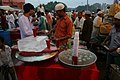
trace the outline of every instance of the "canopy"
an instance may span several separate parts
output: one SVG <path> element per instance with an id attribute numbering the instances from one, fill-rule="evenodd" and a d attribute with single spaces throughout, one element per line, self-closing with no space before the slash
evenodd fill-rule
<path id="1" fill-rule="evenodd" d="M 0 10 L 1 9 L 9 11 L 15 11 L 20 9 L 16 9 L 9 6 L 0 6 Z"/>

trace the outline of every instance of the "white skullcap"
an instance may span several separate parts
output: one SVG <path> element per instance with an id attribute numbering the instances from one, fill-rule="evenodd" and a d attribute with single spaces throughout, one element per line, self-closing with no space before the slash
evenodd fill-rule
<path id="1" fill-rule="evenodd" d="M 119 12 L 115 14 L 114 17 L 115 18 L 120 19 L 120 12 Z"/>
<path id="2" fill-rule="evenodd" d="M 4 11 L 7 13 L 8 13 L 8 11 Z"/>
<path id="3" fill-rule="evenodd" d="M 85 11 L 85 14 L 91 14 L 91 12 L 89 11 Z"/>
<path id="4" fill-rule="evenodd" d="M 103 14 L 103 11 L 98 11 L 97 15 L 98 14 Z"/>
<path id="5" fill-rule="evenodd" d="M 95 12 L 92 12 L 93 15 Z"/>
<path id="6" fill-rule="evenodd" d="M 61 3 L 58 3 L 55 7 L 56 12 L 58 10 L 60 10 L 64 9 L 65 6 Z"/>

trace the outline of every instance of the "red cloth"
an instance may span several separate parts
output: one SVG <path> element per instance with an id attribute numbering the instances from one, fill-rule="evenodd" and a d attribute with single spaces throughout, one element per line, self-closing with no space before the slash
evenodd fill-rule
<path id="1" fill-rule="evenodd" d="M 19 54 L 23 56 L 39 56 L 46 53 L 46 54 L 57 51 L 59 50 L 55 47 L 51 46 L 50 49 L 46 48 L 44 50 L 40 52 L 20 52 Z M 11 48 L 13 52 L 16 51 L 18 51 L 18 46 L 17 45 L 13 45 Z"/>
<path id="2" fill-rule="evenodd" d="M 60 63 L 55 63 L 53 60 L 53 58 L 45 61 L 40 62 L 26 63 L 20 66 L 16 66 L 15 68 L 17 73 L 18 79 L 19 80 L 98 80 L 99 76 L 99 71 L 94 63 L 93 65 L 92 65 L 88 67 L 80 69 L 76 69 L 70 68 L 67 66 L 67 67 L 64 65 L 58 64 Z"/>

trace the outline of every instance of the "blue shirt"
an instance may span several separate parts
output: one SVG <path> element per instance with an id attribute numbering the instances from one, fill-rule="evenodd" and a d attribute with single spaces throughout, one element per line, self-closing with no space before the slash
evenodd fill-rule
<path id="1" fill-rule="evenodd" d="M 111 36 L 110 46 L 109 47 L 110 49 L 120 47 L 120 32 L 116 32 L 116 27 L 115 29 L 114 25 L 109 34 L 109 36 Z"/>

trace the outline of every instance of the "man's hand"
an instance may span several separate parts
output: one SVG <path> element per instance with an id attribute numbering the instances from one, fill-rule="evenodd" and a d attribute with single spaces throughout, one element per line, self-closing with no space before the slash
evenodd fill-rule
<path id="1" fill-rule="evenodd" d="M 51 33 L 50 32 L 46 32 L 46 34 L 48 37 Z"/>
<path id="2" fill-rule="evenodd" d="M 118 49 L 116 50 L 119 55 L 120 53 L 120 48 L 116 48 Z"/>

